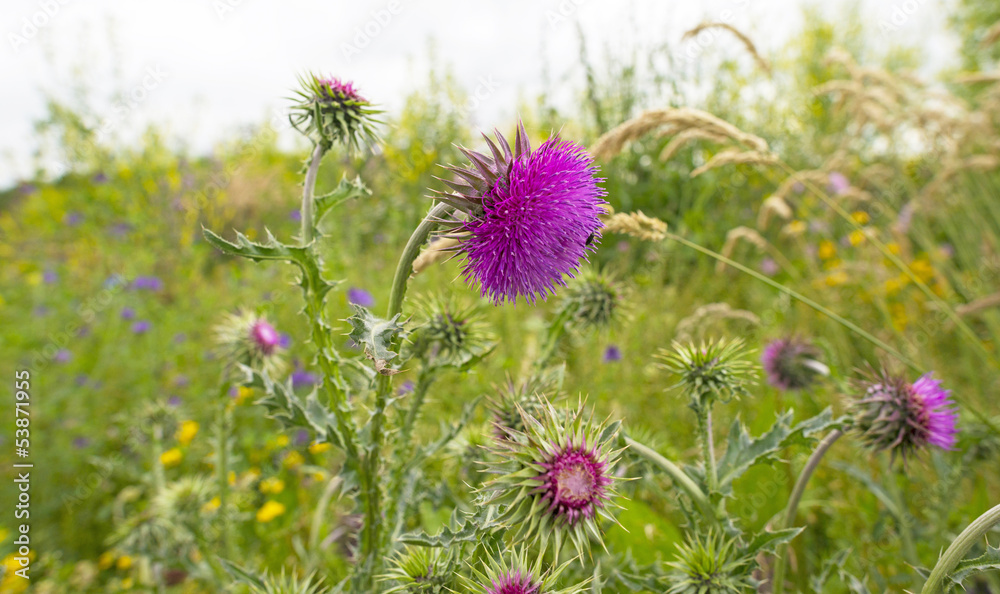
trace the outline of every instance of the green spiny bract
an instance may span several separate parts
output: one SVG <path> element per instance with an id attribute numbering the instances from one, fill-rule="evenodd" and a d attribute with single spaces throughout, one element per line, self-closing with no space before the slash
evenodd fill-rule
<path id="1" fill-rule="evenodd" d="M 586 416 L 582 403 L 574 410 L 561 414 L 546 400 L 542 400 L 538 419 L 521 410 L 524 431 L 507 430 L 507 439 L 494 440 L 491 450 L 495 457 L 484 463 L 488 472 L 498 476 L 482 487 L 487 496 L 483 505 L 500 505 L 502 510 L 499 520 L 509 526 L 516 542 L 537 543 L 544 551 L 552 539 L 557 559 L 564 539 L 570 539 L 579 555 L 589 550 L 590 538 L 594 537 L 603 544 L 599 523 L 601 517 L 617 523 L 608 508 L 617 507 L 614 469 L 622 450 L 614 448 L 620 423 L 595 423 L 592 416 Z"/>
<path id="2" fill-rule="evenodd" d="M 540 394 L 549 391 L 552 387 L 544 376 L 533 376 L 519 384 L 509 377 L 504 385 L 497 387 L 495 395 L 488 400 L 488 408 L 492 415 L 492 424 L 494 435 L 497 439 L 506 440 L 511 435 L 525 431 L 524 416 L 535 417 L 542 413 L 544 399 Z"/>
<path id="3" fill-rule="evenodd" d="M 296 129 L 319 145 L 324 153 L 335 144 L 342 144 L 350 151 L 357 151 L 366 146 L 372 145 L 378 140 L 373 126 L 382 123 L 375 118 L 381 111 L 373 108 L 370 103 L 359 94 L 351 82 L 333 78 L 320 78 L 312 73 L 299 78 L 300 88 L 296 92 L 297 103 L 293 106 L 290 121 Z"/>
<path id="4" fill-rule="evenodd" d="M 392 559 L 388 573 L 380 578 L 390 586 L 385 594 L 444 594 L 452 592 L 457 585 L 456 574 L 457 564 L 451 555 L 441 548 L 410 546 Z"/>
<path id="5" fill-rule="evenodd" d="M 756 591 L 756 581 L 751 577 L 756 564 L 753 556 L 742 553 L 738 538 L 730 538 L 715 530 L 710 530 L 705 534 L 694 534 L 688 537 L 685 543 L 677 545 L 678 550 L 677 559 L 666 564 L 674 570 L 668 577 L 669 589 L 666 594 L 741 594 Z"/>
<path id="6" fill-rule="evenodd" d="M 573 560 L 542 572 L 542 555 L 538 555 L 533 563 L 529 563 L 526 550 L 520 548 L 506 554 L 487 552 L 487 558 L 482 569 L 472 567 L 473 578 L 464 578 L 470 591 L 479 594 L 579 594 L 584 592 L 589 579 L 581 583 L 557 589 L 557 579 Z"/>
<path id="7" fill-rule="evenodd" d="M 620 317 L 624 296 L 622 288 L 608 274 L 587 269 L 577 278 L 569 283 L 562 293 L 561 311 L 565 313 L 571 324 L 581 329 L 598 328 L 606 328 Z"/>
<path id="8" fill-rule="evenodd" d="M 712 341 L 698 345 L 691 344 L 686 346 L 673 342 L 673 351 L 661 351 L 660 356 L 664 368 L 680 377 L 680 382 L 673 387 L 682 387 L 691 399 L 691 407 L 697 411 L 704 409 L 717 399 L 723 402 L 727 402 L 734 398 L 750 395 L 746 385 L 753 383 L 754 365 L 745 359 L 747 352 L 741 339 Z"/>
<path id="9" fill-rule="evenodd" d="M 432 298 L 425 301 L 420 308 L 423 312 L 424 322 L 413 332 L 411 344 L 408 349 L 408 355 L 422 359 L 428 366 L 465 368 L 481 359 L 494 348 L 495 342 L 482 320 L 481 310 L 477 307 L 462 307 L 449 298 Z"/>

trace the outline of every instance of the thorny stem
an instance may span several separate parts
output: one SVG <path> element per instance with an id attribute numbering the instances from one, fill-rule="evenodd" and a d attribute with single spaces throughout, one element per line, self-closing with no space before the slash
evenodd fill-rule
<path id="1" fill-rule="evenodd" d="M 949 575 L 965 556 L 974 544 L 986 534 L 992 527 L 1000 522 L 1000 505 L 997 505 L 977 518 L 956 537 L 941 556 L 921 590 L 921 594 L 937 594 L 946 591 L 945 583 Z"/>
<path id="2" fill-rule="evenodd" d="M 824 455 L 830 448 L 843 434 L 840 430 L 833 430 L 823 439 L 808 459 L 797 480 L 787 504 L 783 519 L 783 529 L 789 529 L 794 527 L 796 512 L 808 482 Z M 776 554 L 772 584 L 772 594 L 782 594 L 784 585 L 784 579 L 786 564 L 787 543 L 779 546 Z"/>
<path id="3" fill-rule="evenodd" d="M 387 316 L 388 320 L 402 311 L 402 305 L 405 295 L 409 278 L 412 273 L 413 263 L 419 254 L 420 250 L 433 228 L 438 224 L 438 220 L 446 214 L 452 207 L 444 203 L 438 203 L 430 211 L 417 227 L 409 239 L 400 257 L 395 273 L 391 289 Z"/>
<path id="4" fill-rule="evenodd" d="M 904 560 L 913 567 L 919 565 L 919 560 L 915 546 L 912 525 L 912 516 L 908 510 L 903 492 L 899 487 L 897 479 L 888 462 L 884 462 L 884 466 L 888 480 L 888 489 L 893 500 L 897 511 L 896 518 L 899 528 Z"/>
<path id="5" fill-rule="evenodd" d="M 629 437 L 624 437 L 625 441 L 630 450 L 636 453 L 666 472 L 673 482 L 684 491 L 701 511 L 705 517 L 713 522 L 717 520 L 714 509 L 705 493 L 700 488 L 680 467 L 651 448 L 640 443 Z"/>
<path id="6" fill-rule="evenodd" d="M 702 449 L 705 466 L 708 491 L 709 497 L 718 490 L 718 478 L 714 448 L 712 429 L 711 404 L 703 403 L 698 413 L 699 428 L 701 433 Z"/>
<path id="7" fill-rule="evenodd" d="M 313 239 L 314 217 L 314 204 L 313 195 L 319 166 L 323 156 L 324 152 L 320 144 L 316 144 L 312 153 L 304 184 L 301 212 L 301 240 L 303 245 L 309 245 Z"/>
<path id="8" fill-rule="evenodd" d="M 566 325 L 572 316 L 572 310 L 568 307 L 560 311 L 549 327 L 546 337 L 546 341 L 539 357 L 535 363 L 535 368 L 539 370 L 544 369 L 555 354 L 560 340 L 565 332 Z"/>

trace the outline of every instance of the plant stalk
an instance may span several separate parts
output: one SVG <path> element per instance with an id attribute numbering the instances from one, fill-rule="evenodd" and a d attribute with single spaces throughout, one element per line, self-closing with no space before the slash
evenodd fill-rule
<path id="1" fill-rule="evenodd" d="M 980 516 L 969 525 L 953 541 L 941 556 L 921 590 L 921 594 L 938 594 L 946 591 L 945 584 L 949 575 L 962 560 L 975 543 L 981 539 L 992 527 L 1000 522 L 1000 505 L 997 505 Z"/>
<path id="2" fill-rule="evenodd" d="M 452 208 L 444 203 L 437 203 L 429 212 L 413 232 L 406 245 L 399 259 L 391 287 L 387 319 L 391 318 L 402 311 L 402 304 L 406 293 L 408 280 L 412 273 L 413 263 L 419 254 L 421 248 L 431 232 L 438 223 L 438 219 L 444 216 Z"/>
<path id="3" fill-rule="evenodd" d="M 783 529 L 793 528 L 798 507 L 808 482 L 823 457 L 830 448 L 844 433 L 838 429 L 834 429 L 818 445 L 816 449 L 811 455 L 800 473 L 787 504 L 783 519 Z M 780 545 L 776 554 L 772 584 L 772 594 L 782 594 L 784 586 L 784 580 L 788 543 Z"/>
<path id="4" fill-rule="evenodd" d="M 629 437 L 624 437 L 625 441 L 629 448 L 665 472 L 675 484 L 685 492 L 702 512 L 705 517 L 714 523 L 717 522 L 715 511 L 707 496 L 701 489 L 680 467 L 651 448 L 640 443 Z"/>
<path id="5" fill-rule="evenodd" d="M 314 202 L 313 197 L 316 180 L 320 163 L 324 154 L 320 144 L 316 144 L 312 153 L 304 184 L 301 211 L 301 239 L 303 246 L 308 245 L 313 241 L 314 217 Z"/>

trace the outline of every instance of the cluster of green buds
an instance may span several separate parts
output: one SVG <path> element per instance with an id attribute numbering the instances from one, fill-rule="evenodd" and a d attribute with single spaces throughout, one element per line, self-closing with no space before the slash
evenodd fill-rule
<path id="1" fill-rule="evenodd" d="M 623 289 L 609 274 L 591 269 L 587 269 L 571 282 L 561 293 L 562 297 L 561 310 L 571 324 L 582 329 L 605 329 L 621 317 L 625 295 Z"/>
<path id="2" fill-rule="evenodd" d="M 390 585 L 385 594 L 447 594 L 455 591 L 458 563 L 452 554 L 441 548 L 411 546 L 396 555 L 391 562 L 388 573 L 380 579 Z"/>
<path id="3" fill-rule="evenodd" d="M 753 382 L 754 365 L 745 358 L 747 353 L 742 339 L 733 339 L 685 346 L 675 342 L 672 351 L 660 353 L 663 367 L 678 376 L 680 380 L 674 387 L 683 389 L 691 399 L 690 405 L 696 412 L 708 410 L 715 401 L 727 402 L 733 399 L 749 395 L 748 386 Z"/>
<path id="4" fill-rule="evenodd" d="M 665 594 L 741 594 L 757 591 L 757 582 L 753 578 L 753 572 L 757 565 L 753 555 L 746 554 L 740 545 L 738 538 L 727 536 L 715 529 L 702 533 L 692 533 L 685 542 L 677 545 L 678 552 L 675 560 L 666 564 L 673 569 L 668 576 L 669 588 Z"/>
<path id="5" fill-rule="evenodd" d="M 333 78 L 322 78 L 313 74 L 301 76 L 290 120 L 293 126 L 320 146 L 324 153 L 335 144 L 342 144 L 350 151 L 356 151 L 376 143 L 377 137 L 374 127 L 380 123 L 375 117 L 382 111 L 374 108 L 355 88 L 352 82 Z"/>
<path id="6" fill-rule="evenodd" d="M 522 412 L 523 431 L 507 430 L 507 439 L 494 440 L 491 451 L 495 455 L 485 462 L 488 472 L 497 476 L 483 487 L 486 505 L 499 505 L 503 511 L 500 520 L 509 526 L 515 541 L 536 544 L 544 551 L 552 540 L 557 558 L 563 542 L 570 539 L 579 555 L 589 550 L 590 537 L 600 535 L 600 518 L 617 523 L 609 508 L 617 508 L 614 469 L 622 450 L 617 448 L 618 423 L 595 423 L 592 416 L 587 414 L 581 402 L 574 411 L 558 411 L 546 400 L 542 401 L 537 419 Z"/>
<path id="7" fill-rule="evenodd" d="M 477 307 L 463 307 L 446 298 L 430 298 L 420 307 L 424 321 L 412 334 L 408 355 L 423 360 L 429 367 L 450 367 L 465 369 L 476 363 L 492 351 L 496 344 L 482 319 L 481 310 Z"/>

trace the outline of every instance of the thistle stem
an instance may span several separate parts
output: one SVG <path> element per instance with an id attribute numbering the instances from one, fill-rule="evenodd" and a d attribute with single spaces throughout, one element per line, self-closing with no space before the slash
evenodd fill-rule
<path id="1" fill-rule="evenodd" d="M 312 153 L 304 184 L 301 211 L 301 241 L 304 246 L 309 244 L 313 241 L 314 215 L 314 206 L 313 195 L 319 166 L 323 156 L 324 152 L 320 144 L 316 144 Z"/>
<path id="2" fill-rule="evenodd" d="M 452 208 L 444 203 L 437 203 L 429 212 L 413 232 L 406 245 L 400 257 L 395 273 L 390 293 L 389 305 L 386 318 L 391 318 L 402 311 L 402 304 L 407 288 L 407 284 L 412 272 L 412 266 L 429 234 L 438 223 L 437 219 L 441 218 Z"/>
<path id="3" fill-rule="evenodd" d="M 559 342 L 565 332 L 566 325 L 572 316 L 572 310 L 568 307 L 561 310 L 549 327 L 541 354 L 535 363 L 535 368 L 539 370 L 544 369 L 555 354 L 557 350 Z"/>
<path id="4" fill-rule="evenodd" d="M 631 451 L 635 452 L 664 471 L 678 487 L 682 489 L 702 512 L 705 517 L 713 522 L 717 521 L 715 511 L 708 498 L 696 483 L 677 465 L 654 450 L 626 436 L 625 441 Z"/>
<path id="5" fill-rule="evenodd" d="M 945 583 L 948 576 L 961 561 L 976 542 L 983 537 L 992 527 L 1000 522 L 1000 505 L 997 505 L 980 516 L 969 525 L 953 541 L 941 556 L 921 590 L 921 594 L 936 594 L 945 592 Z"/>
<path id="6" fill-rule="evenodd" d="M 830 448 L 843 434 L 841 430 L 833 430 L 822 440 L 806 462 L 794 486 L 783 517 L 783 529 L 793 528 L 798 507 L 808 482 L 823 457 Z M 779 546 L 776 554 L 772 586 L 772 594 L 782 594 L 784 585 L 784 579 L 786 564 L 787 543 Z"/>
<path id="7" fill-rule="evenodd" d="M 223 550 L 228 559 L 234 559 L 229 528 L 227 505 L 229 492 L 228 475 L 228 420 L 226 396 L 228 390 L 229 382 L 224 382 L 220 390 L 219 401 L 219 409 L 217 415 L 216 440 L 217 459 L 216 478 L 219 492 L 220 532 Z"/>

